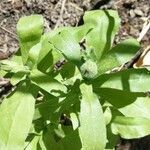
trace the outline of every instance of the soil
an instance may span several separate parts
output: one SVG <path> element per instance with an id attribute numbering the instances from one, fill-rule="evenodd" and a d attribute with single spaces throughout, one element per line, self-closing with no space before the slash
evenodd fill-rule
<path id="1" fill-rule="evenodd" d="M 5 58 L 18 49 L 18 43 L 16 29 L 16 25 L 20 17 L 23 16 L 33 14 L 43 14 L 45 21 L 45 30 L 48 31 L 60 26 L 76 26 L 85 11 L 93 8 L 100 9 L 113 9 L 117 10 L 121 19 L 121 28 L 119 33 L 116 37 L 115 42 L 119 42 L 122 39 L 124 39 L 130 36 L 137 38 L 142 29 L 144 23 L 147 18 L 150 17 L 150 1 L 148 0 L 92 0 L 36 0 L 0 0 L 0 54 L 5 53 L 2 58 Z M 124 140 L 122 138 L 116 149 L 118 150 L 150 150 L 150 136 L 140 139 L 134 140 Z M 145 49 L 150 43 L 150 29 L 142 40 L 141 44 Z M 61 14 L 62 2 L 65 2 L 63 14 Z M 95 6 L 94 4 L 99 1 L 101 2 Z M 146 149 L 144 147 L 146 144 Z M 144 139 L 144 143 L 143 140 Z"/>
<path id="2" fill-rule="evenodd" d="M 84 11 L 89 9 L 94 5 L 88 0 L 70 0 L 66 1 L 63 13 L 63 15 L 60 15 L 61 7 L 63 0 L 1 0 L 0 3 L 0 51 L 9 51 L 8 56 L 12 52 L 18 48 L 18 44 L 16 32 L 16 24 L 20 17 L 25 15 L 36 14 L 41 14 L 45 17 L 45 22 L 46 30 L 50 30 L 58 26 L 75 26 L 78 22 Z M 150 0 L 106 0 L 99 5 L 95 7 L 102 9 L 117 9 L 122 20 L 122 26 L 119 35 L 116 39 L 117 43 L 121 39 L 128 38 L 126 37 L 131 36 L 137 38 L 141 30 L 145 19 L 150 16 Z M 141 43 L 145 47 L 149 44 L 150 40 L 150 30 L 143 39 Z M 94 0 L 99 2 L 100 0 Z"/>

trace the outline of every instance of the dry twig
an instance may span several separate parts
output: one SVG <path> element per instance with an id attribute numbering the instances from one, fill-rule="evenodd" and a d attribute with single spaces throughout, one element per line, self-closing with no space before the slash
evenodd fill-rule
<path id="1" fill-rule="evenodd" d="M 8 33 L 13 36 L 14 39 L 18 40 L 17 37 L 17 35 L 5 28 L 1 26 L 0 27 L 0 28 Z"/>
<path id="2" fill-rule="evenodd" d="M 133 66 L 136 67 L 139 65 L 139 59 L 143 59 L 142 60 L 144 59 L 143 55 L 144 57 L 148 51 L 149 51 L 150 47 L 149 45 L 145 50 L 141 49 L 140 49 L 130 61 L 119 67 L 118 71 L 119 69 L 119 71 L 133 67 Z M 137 40 L 139 42 L 141 42 L 143 38 L 146 34 L 150 28 L 150 21 L 148 17 L 147 19 L 143 25 L 142 31 L 141 32 Z"/>
<path id="3" fill-rule="evenodd" d="M 150 28 L 150 18 L 148 18 L 143 25 L 142 31 L 141 32 L 137 40 L 137 41 L 141 42 L 141 41 L 146 34 Z"/>
<path id="4" fill-rule="evenodd" d="M 70 2 L 68 2 L 68 6 L 69 5 L 73 7 L 78 10 L 83 12 L 83 9 L 78 6 L 77 4 Z"/>
<path id="5" fill-rule="evenodd" d="M 54 29 L 55 29 L 59 26 L 61 21 L 63 17 L 63 14 L 65 6 L 67 0 L 62 0 L 62 4 L 60 12 L 60 15 L 57 21 Z"/>
<path id="6" fill-rule="evenodd" d="M 135 63 L 133 67 L 136 68 L 148 66 L 150 66 L 150 45 L 144 50 L 143 51 L 137 62 Z"/>

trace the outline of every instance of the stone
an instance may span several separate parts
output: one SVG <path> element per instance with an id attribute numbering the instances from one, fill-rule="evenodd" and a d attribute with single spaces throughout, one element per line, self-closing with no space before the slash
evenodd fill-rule
<path id="1" fill-rule="evenodd" d="M 140 9 L 136 9 L 135 8 L 134 13 L 139 16 L 143 16 L 144 14 Z"/>

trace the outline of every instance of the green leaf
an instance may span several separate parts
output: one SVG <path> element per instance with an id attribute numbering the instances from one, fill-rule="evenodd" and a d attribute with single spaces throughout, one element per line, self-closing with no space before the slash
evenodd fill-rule
<path id="1" fill-rule="evenodd" d="M 29 70 L 28 67 L 24 66 L 23 65 L 21 58 L 22 57 L 16 56 L 15 55 L 12 59 L 8 60 L 3 60 L 0 62 L 0 66 L 2 70 L 4 70 L 8 72 L 12 72 L 15 73 L 22 70 L 29 72 L 27 71 Z"/>
<path id="2" fill-rule="evenodd" d="M 85 25 L 74 27 L 68 27 L 70 26 L 66 27 L 61 27 L 51 31 L 45 35 L 49 38 L 50 38 L 60 33 L 61 32 L 68 32 L 72 34 L 75 38 L 76 41 L 79 42 L 89 33 L 92 28 L 91 25 L 87 24 L 83 24 Z"/>
<path id="3" fill-rule="evenodd" d="M 127 117 L 117 116 L 113 121 L 112 126 L 111 124 L 112 132 L 115 134 L 119 134 L 122 138 L 129 139 L 138 138 L 143 137 L 150 134 L 150 119 L 144 118 L 139 118 Z"/>
<path id="4" fill-rule="evenodd" d="M 117 135 L 114 135 L 111 130 L 111 124 L 107 125 L 107 138 L 108 140 L 105 150 L 116 150 L 114 149 L 116 145 L 120 139 L 121 138 Z"/>
<path id="5" fill-rule="evenodd" d="M 82 144 L 82 148 L 83 150 L 86 149 L 86 150 L 97 149 L 103 150 L 105 148 L 106 142 L 106 128 L 104 116 L 101 105 L 100 104 L 97 96 L 93 93 L 91 85 L 82 84 L 80 87 L 82 95 L 81 103 L 80 108 L 80 124 L 79 133 L 81 140 Z"/>
<path id="6" fill-rule="evenodd" d="M 90 60 L 84 61 L 86 62 L 82 64 L 80 68 L 81 73 L 84 78 L 89 79 L 94 79 L 92 78 L 96 77 L 98 70 L 97 71 L 97 66 L 95 62 L 89 59 Z"/>
<path id="7" fill-rule="evenodd" d="M 107 106 L 104 112 L 104 114 L 106 125 L 108 125 L 109 124 L 112 118 L 112 116 L 111 109 L 108 107 Z"/>
<path id="8" fill-rule="evenodd" d="M 52 37 L 50 41 L 55 47 L 57 49 L 63 54 L 66 58 L 74 63 L 78 63 L 81 59 L 81 55 L 80 48 L 81 50 L 80 46 L 73 35 L 71 34 L 69 34 L 71 33 L 67 31 L 63 31 L 58 34 Z"/>
<path id="9" fill-rule="evenodd" d="M 74 113 L 70 113 L 70 117 L 72 122 L 73 129 L 76 130 L 78 128 L 79 124 L 79 122 L 76 114 Z"/>
<path id="10" fill-rule="evenodd" d="M 30 66 L 31 70 L 32 69 L 37 66 L 39 56 L 40 52 L 40 51 L 42 47 L 41 43 L 39 43 L 35 45 L 29 50 L 28 62 L 27 60 L 27 65 Z"/>
<path id="11" fill-rule="evenodd" d="M 77 150 L 81 149 L 81 142 L 79 136 L 79 134 L 77 130 L 75 130 L 75 131 L 68 135 L 64 138 L 58 142 L 59 148 L 59 150 L 70 150 L 71 147 L 71 150 Z"/>
<path id="12" fill-rule="evenodd" d="M 107 101 L 115 107 L 118 108 L 123 107 L 132 103 L 139 97 L 145 96 L 145 94 L 141 93 L 134 93 L 120 90 L 108 88 L 94 88 L 94 92 L 99 96 L 100 96 L 102 102 L 103 99 L 103 101 Z"/>
<path id="13" fill-rule="evenodd" d="M 60 124 L 58 124 L 57 128 L 54 129 L 55 133 L 56 134 L 58 138 L 64 138 L 66 136 L 64 130 L 62 129 L 62 125 Z"/>
<path id="14" fill-rule="evenodd" d="M 120 20 L 117 12 L 112 10 L 104 10 L 106 11 L 100 10 L 96 10 L 94 11 L 89 11 L 85 13 L 84 18 L 84 22 L 86 25 L 90 25 L 91 29 L 92 28 L 94 29 L 85 37 L 86 41 L 87 48 L 90 49 L 90 48 L 94 49 L 95 54 L 98 61 L 99 61 L 103 54 L 109 50 L 110 50 L 111 47 L 114 39 L 114 37 L 119 28 L 120 22 Z"/>
<path id="15" fill-rule="evenodd" d="M 141 117 L 150 119 L 150 98 L 148 97 L 140 97 L 136 99 L 136 101 L 129 105 L 119 109 L 120 112 L 124 115 L 128 117 Z"/>
<path id="16" fill-rule="evenodd" d="M 30 133 L 33 134 L 41 136 L 41 134 L 43 130 L 47 124 L 46 123 L 43 119 L 43 118 L 36 119 L 36 121 L 33 117 L 33 120 L 32 125 L 30 129 Z M 29 133 L 29 135 L 30 135 L 30 134 Z M 29 139 L 29 136 L 28 137 Z M 27 140 L 27 139 L 26 138 L 26 140 Z"/>
<path id="17" fill-rule="evenodd" d="M 32 141 L 28 143 L 28 144 L 25 148 L 25 150 L 37 150 L 38 146 L 37 145 L 40 138 L 40 136 L 36 136 L 31 140 Z"/>
<path id="18" fill-rule="evenodd" d="M 75 71 L 75 65 L 69 62 L 65 62 L 65 64 L 64 64 L 62 69 L 61 69 L 60 73 L 63 79 L 70 79 L 68 78 L 74 77 Z M 68 70 L 69 70 L 69 71 L 68 72 Z"/>
<path id="19" fill-rule="evenodd" d="M 64 58 L 62 54 L 58 51 L 56 51 L 56 50 L 52 44 L 49 43 L 51 42 L 49 42 L 53 34 L 55 35 L 57 32 L 56 33 L 53 31 L 49 32 L 51 33 L 45 34 L 43 35 L 40 42 L 41 44 L 41 48 L 38 56 L 38 60 L 37 64 L 38 64 L 37 66 L 39 70 L 45 73 L 50 71 L 52 71 L 50 70 L 54 68 L 54 64 L 60 60 L 60 59 Z"/>
<path id="20" fill-rule="evenodd" d="M 46 129 L 43 131 L 43 133 L 39 141 L 40 148 L 43 150 L 50 150 L 48 149 L 53 150 L 59 150 L 58 147 L 58 145 L 55 140 L 53 136 L 50 132 L 50 130 Z"/>
<path id="21" fill-rule="evenodd" d="M 72 85 L 78 80 L 82 81 L 80 80 L 82 80 L 82 76 L 80 72 L 78 67 L 75 67 L 75 72 L 73 77 L 68 79 L 62 82 L 66 85 Z"/>
<path id="22" fill-rule="evenodd" d="M 53 55 L 52 48 L 53 48 L 52 44 L 49 43 L 49 37 L 46 35 L 48 34 L 44 35 L 43 35 L 41 39 L 41 47 L 38 58 L 37 64 L 37 68 L 41 71 L 45 73 L 46 73 L 49 68 L 55 63 L 56 63 L 54 57 L 53 59 Z M 56 52 L 57 54 L 59 53 L 57 52 Z"/>
<path id="23" fill-rule="evenodd" d="M 17 84 L 24 79 L 25 79 L 26 73 L 27 72 L 22 71 L 18 71 L 20 72 L 16 72 L 12 77 L 10 81 L 12 85 L 16 85 Z"/>
<path id="24" fill-rule="evenodd" d="M 74 30 L 73 31 L 69 31 L 75 36 L 75 38 L 77 42 L 81 42 L 86 36 L 88 33 L 92 31 L 93 27 L 92 28 L 90 24 L 84 24 L 84 25 L 76 27 L 73 27 Z"/>
<path id="25" fill-rule="evenodd" d="M 120 139 L 120 136 L 118 135 L 113 134 L 112 131 L 111 127 L 112 121 L 116 116 L 124 116 L 116 109 L 114 108 L 116 107 L 109 106 L 108 104 L 108 106 L 111 110 L 112 118 L 111 122 L 107 125 L 107 140 L 108 140 L 106 145 L 106 149 L 111 149 L 116 150 L 114 149 L 116 145 Z M 105 104 L 106 106 L 106 102 L 103 106 L 103 108 Z"/>
<path id="26" fill-rule="evenodd" d="M 98 63 L 99 73 L 101 74 L 118 66 L 123 64 L 127 62 L 135 55 L 136 51 L 140 48 L 140 44 L 135 39 L 131 38 L 123 41 L 118 44 L 105 54 L 103 55 L 101 59 Z"/>
<path id="27" fill-rule="evenodd" d="M 32 71 L 30 77 L 33 82 L 38 86 L 44 90 L 55 96 L 58 96 L 59 95 L 67 92 L 67 90 L 66 86 L 65 86 L 59 82 L 55 79 L 54 79 L 48 75 L 41 72 L 35 69 L 33 70 Z"/>
<path id="28" fill-rule="evenodd" d="M 36 108 L 35 119 L 42 117 L 45 120 L 49 120 L 49 119 L 54 122 L 58 122 L 59 118 L 63 112 L 64 113 L 67 109 L 68 112 L 71 112 L 73 106 L 79 103 L 79 82 L 75 82 L 75 83 L 71 88 L 66 97 L 60 99 L 53 96 L 49 94 L 44 94 L 44 98 L 42 103 L 36 105 Z M 77 111 L 76 109 L 75 111 Z"/>
<path id="29" fill-rule="evenodd" d="M 93 85 L 93 87 L 98 88 L 98 87 L 105 88 L 111 88 L 115 89 L 122 90 L 129 92 L 144 92 L 149 91 L 150 79 L 150 71 L 149 71 L 146 69 L 129 69 L 127 70 L 122 71 L 115 73 L 109 74 L 105 74 L 100 76 L 96 79 L 92 81 Z"/>
<path id="30" fill-rule="evenodd" d="M 7 72 L 3 70 L 2 71 L 0 67 L 0 77 L 4 77 L 7 73 Z"/>
<path id="31" fill-rule="evenodd" d="M 43 103 L 37 104 L 36 106 L 35 115 L 35 119 L 37 119 L 41 117 L 45 120 L 47 120 L 51 118 L 52 118 L 52 117 L 57 109 L 58 109 L 59 105 L 59 99 L 55 98 L 51 98 L 50 96 L 46 98 L 45 98 Z M 47 100 L 45 99 L 50 98 Z"/>
<path id="32" fill-rule="evenodd" d="M 17 27 L 17 31 L 19 38 L 21 48 L 21 52 L 24 65 L 25 64 L 28 58 L 28 53 L 32 46 L 33 46 L 39 42 L 41 38 L 43 31 L 43 17 L 40 15 L 33 15 L 29 16 L 26 16 L 21 18 L 18 22 Z"/>
<path id="33" fill-rule="evenodd" d="M 33 95 L 35 96 L 37 92 L 34 86 L 28 83 L 22 83 L 24 84 L 20 84 L 18 88 L 14 91 L 16 92 L 14 93 L 5 99 L 4 100 L 0 107 L 0 119 L 1 117 L 0 124 L 0 149 L 5 150 L 13 149 L 18 150 L 19 150 L 23 149 L 25 142 L 25 140 L 27 136 L 32 123 L 33 116 L 34 112 L 35 99 L 34 99 Z"/>
<path id="34" fill-rule="evenodd" d="M 70 90 L 67 94 L 65 98 L 61 103 L 61 110 L 60 108 L 61 112 L 62 112 L 66 110 L 70 110 L 71 106 L 72 106 L 79 102 L 79 95 L 80 93 L 79 88 L 80 82 L 81 81 L 77 80 L 76 81 L 73 86 L 72 86 Z"/>

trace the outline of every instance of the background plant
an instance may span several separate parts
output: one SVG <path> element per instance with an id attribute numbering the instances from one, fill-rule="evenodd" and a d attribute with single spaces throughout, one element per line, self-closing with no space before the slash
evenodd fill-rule
<path id="1" fill-rule="evenodd" d="M 0 109 L 0 148 L 4 150 L 15 149 L 15 150 L 26 149 L 56 149 L 60 150 L 67 149 L 92 149 L 100 150 L 107 149 L 114 149 L 118 135 L 126 139 L 137 138 L 150 134 L 149 125 L 150 127 L 149 110 L 150 102 L 145 92 L 149 91 L 149 71 L 146 69 L 130 69 L 117 72 L 105 73 L 112 69 L 129 61 L 140 47 L 139 43 L 135 39 L 131 38 L 123 41 L 113 47 L 113 42 L 115 35 L 119 29 L 120 21 L 117 12 L 112 10 L 106 11 L 97 10 L 86 12 L 84 16 L 84 25 L 77 27 L 62 27 L 48 33 L 43 34 L 43 18 L 39 14 L 21 18 L 17 25 L 17 29 L 20 45 L 18 52 L 9 60 L 4 60 L 0 62 L 1 71 L 0 75 L 4 77 L 9 77 L 11 83 L 15 88 L 13 92 L 3 99 Z"/>

